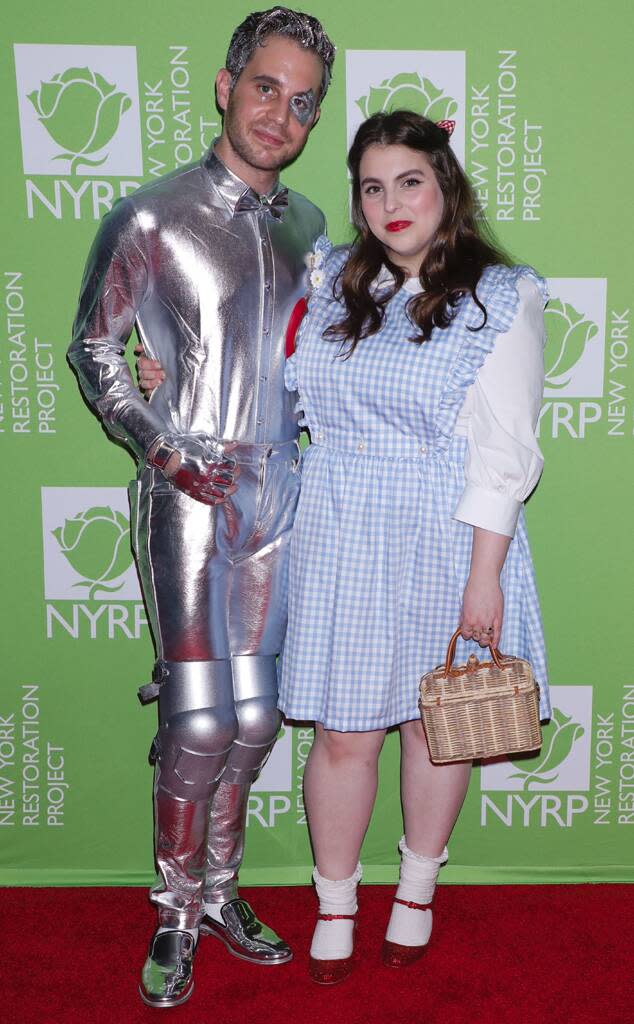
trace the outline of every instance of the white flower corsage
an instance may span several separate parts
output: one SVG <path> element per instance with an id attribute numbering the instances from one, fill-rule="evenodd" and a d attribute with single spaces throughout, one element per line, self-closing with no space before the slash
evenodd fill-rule
<path id="1" fill-rule="evenodd" d="M 315 291 L 320 289 L 325 279 L 325 275 L 322 269 L 315 267 L 310 274 L 309 280 L 312 291 Z"/>
<path id="2" fill-rule="evenodd" d="M 324 234 L 316 240 L 314 248 L 307 258 L 307 262 L 309 273 L 309 283 L 312 292 L 319 290 L 322 286 L 325 280 L 324 267 L 326 256 L 332 247 L 330 242 Z"/>
<path id="3" fill-rule="evenodd" d="M 325 257 L 325 253 L 323 249 L 316 249 L 311 254 L 311 258 L 312 268 L 316 270 L 321 268 L 323 265 Z"/>

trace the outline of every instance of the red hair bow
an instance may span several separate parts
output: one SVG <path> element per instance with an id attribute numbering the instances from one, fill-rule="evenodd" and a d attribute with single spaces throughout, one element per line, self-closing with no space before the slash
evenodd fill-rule
<path id="1" fill-rule="evenodd" d="M 455 128 L 456 124 L 455 120 L 442 120 L 437 122 L 437 126 L 447 133 L 450 138 Z"/>

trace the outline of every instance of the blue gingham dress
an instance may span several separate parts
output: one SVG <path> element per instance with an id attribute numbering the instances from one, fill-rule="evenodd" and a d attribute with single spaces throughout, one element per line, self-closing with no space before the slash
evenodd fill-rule
<path id="1" fill-rule="evenodd" d="M 465 327 L 480 325 L 483 315 L 470 297 L 462 299 L 452 324 L 421 345 L 406 340 L 415 334 L 404 308 L 411 294 L 402 288 L 388 304 L 384 324 L 377 334 L 361 341 L 349 360 L 338 359 L 339 343 L 322 339 L 324 327 L 343 318 L 342 306 L 332 298 L 332 283 L 345 261 L 349 249 L 324 243 L 323 282 L 313 293 L 298 334 L 295 354 L 287 361 L 287 389 L 297 391 L 304 424 L 310 429 L 311 442 L 302 459 L 302 487 L 290 548 L 288 625 L 280 672 L 280 708 L 289 719 L 314 720 L 335 731 L 360 731 L 384 728 L 418 718 L 418 686 L 421 675 L 444 661 L 448 641 L 457 625 L 470 563 L 472 526 L 451 518 L 465 485 L 466 438 L 452 436 L 467 391 L 498 335 L 509 330 L 518 309 L 517 281 L 524 276 L 534 279 L 546 297 L 544 285 L 530 267 L 487 267 L 477 288 L 489 316 L 484 329 L 471 333 Z M 505 608 L 500 650 L 529 660 L 541 688 L 541 716 L 549 717 L 546 662 L 539 604 L 522 510 L 501 576 Z M 459 640 L 455 661 L 462 664 L 471 651 L 482 657 L 480 645 Z"/>

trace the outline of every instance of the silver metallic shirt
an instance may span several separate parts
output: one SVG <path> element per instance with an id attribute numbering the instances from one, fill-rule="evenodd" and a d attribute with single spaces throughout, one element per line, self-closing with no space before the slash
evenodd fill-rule
<path id="1" fill-rule="evenodd" d="M 69 355 L 86 396 L 110 430 L 142 457 L 162 431 L 205 432 L 219 439 L 256 443 L 287 441 L 297 436 L 297 418 L 293 411 L 293 397 L 284 389 L 285 331 L 292 308 L 307 289 L 307 256 L 324 228 L 324 215 L 301 194 L 276 188 L 262 198 L 224 166 L 211 149 L 202 161 L 147 185 L 118 203 L 103 221 L 88 259 Z M 123 353 L 135 323 L 147 354 L 161 361 L 167 379 L 147 404 L 136 388 Z"/>

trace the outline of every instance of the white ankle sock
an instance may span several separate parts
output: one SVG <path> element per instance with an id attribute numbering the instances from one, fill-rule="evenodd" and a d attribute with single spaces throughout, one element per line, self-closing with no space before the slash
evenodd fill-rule
<path id="1" fill-rule="evenodd" d="M 319 910 L 320 914 L 353 915 L 357 910 L 357 887 L 363 873 L 359 863 L 352 876 L 342 880 L 330 880 L 322 876 L 315 867 L 313 877 L 319 901 Z M 347 919 L 342 920 L 317 921 L 309 953 L 313 958 L 321 960 L 331 960 L 344 959 L 350 956 L 353 950 L 353 939 L 354 921 Z"/>
<path id="2" fill-rule="evenodd" d="M 407 847 L 404 835 L 398 845 L 402 855 L 400 874 L 400 879 L 396 894 L 396 898 L 421 904 L 431 903 L 436 886 L 437 877 L 441 866 L 447 861 L 448 853 L 446 847 L 440 857 L 432 858 L 414 853 Z M 388 941 L 407 946 L 419 946 L 427 944 L 431 935 L 433 917 L 431 909 L 427 910 L 413 909 L 394 902 L 386 935 Z"/>
<path id="3" fill-rule="evenodd" d="M 215 921 L 223 925 L 225 923 L 221 914 L 221 908 L 226 904 L 222 903 L 205 903 L 204 906 L 205 913 Z"/>
<path id="4" fill-rule="evenodd" d="M 166 927 L 160 926 L 157 930 L 157 935 L 167 931 L 172 931 L 177 930 L 187 932 L 191 935 L 195 944 L 198 940 L 199 931 L 198 927 L 194 928 L 181 928 L 177 929 L 170 927 L 164 926 Z"/>

